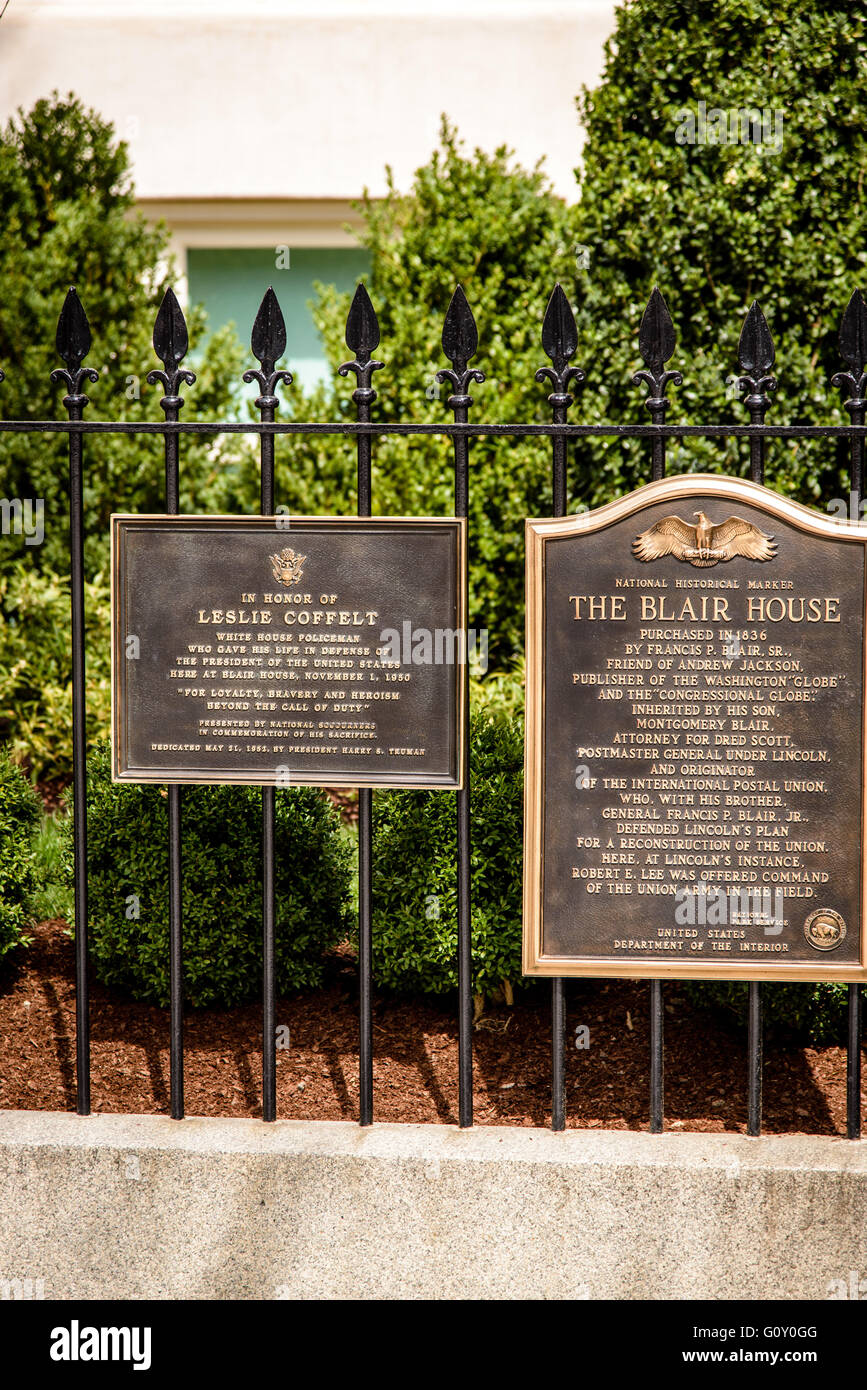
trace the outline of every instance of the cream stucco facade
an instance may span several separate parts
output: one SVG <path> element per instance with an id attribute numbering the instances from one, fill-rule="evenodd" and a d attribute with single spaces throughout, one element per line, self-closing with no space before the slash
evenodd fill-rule
<path id="1" fill-rule="evenodd" d="M 572 197 L 581 136 L 574 100 L 582 85 L 597 82 L 615 15 L 611 0 L 374 0 L 39 0 L 10 0 L 0 21 L 0 120 L 54 90 L 74 92 L 111 121 L 129 144 L 139 205 L 149 215 L 166 219 L 180 270 L 185 271 L 191 248 L 351 248 L 352 202 L 366 186 L 375 197 L 385 191 L 385 165 L 391 165 L 398 187 L 405 187 L 436 145 L 441 114 L 445 112 L 471 147 L 509 145 L 526 166 L 544 157 L 553 186 L 565 197 Z"/>

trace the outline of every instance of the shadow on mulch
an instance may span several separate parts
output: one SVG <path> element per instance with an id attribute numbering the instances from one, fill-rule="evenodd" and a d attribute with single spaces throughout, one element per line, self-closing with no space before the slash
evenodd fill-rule
<path id="1" fill-rule="evenodd" d="M 0 967 L 0 1034 L 4 1039 L 0 1102 L 1 1109 L 75 1110 L 74 950 L 61 922 L 45 922 L 35 928 L 33 945 Z M 648 1128 L 649 991 L 646 984 L 619 981 L 572 981 L 567 984 L 567 1124 L 571 1127 L 639 1130 Z M 277 1052 L 278 1116 L 295 1119 L 355 1120 L 358 1115 L 358 994 L 354 959 L 345 951 L 330 958 L 324 987 L 278 1001 L 277 1024 L 289 1026 L 289 1047 Z M 455 1013 L 434 1002 L 377 995 L 373 1011 L 375 1120 L 382 1122 L 457 1123 L 457 1027 Z M 672 983 L 666 985 L 665 1086 L 666 1128 L 685 1131 L 744 1131 L 746 1126 L 746 1052 L 744 1039 L 712 1015 L 696 1013 Z M 544 1127 L 550 1122 L 550 993 L 543 984 L 514 1006 L 491 1008 L 474 1028 L 475 1122 Z M 168 1012 L 129 1000 L 94 982 L 91 991 L 92 1047 L 92 1108 L 104 1112 L 167 1113 L 169 1108 Z M 228 1010 L 188 1011 L 185 1016 L 185 1105 L 190 1116 L 261 1116 L 261 1010 L 255 1004 Z M 806 1048 L 768 1044 L 764 1074 L 765 1132 L 845 1133 L 846 1054 L 842 1047 Z M 590 1028 L 589 1049 L 575 1047 L 576 1027 Z"/>

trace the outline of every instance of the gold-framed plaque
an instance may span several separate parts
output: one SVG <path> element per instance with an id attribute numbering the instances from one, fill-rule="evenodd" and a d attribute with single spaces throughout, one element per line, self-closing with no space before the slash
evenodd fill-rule
<path id="1" fill-rule="evenodd" d="M 715 475 L 685 474 L 655 482 L 596 510 L 560 519 L 527 520 L 527 705 L 526 709 L 523 968 L 527 975 L 857 982 L 867 979 L 864 849 L 865 793 L 865 618 L 867 527 L 816 512 L 749 481 Z"/>
<path id="2" fill-rule="evenodd" d="M 466 521 L 453 518 L 403 518 L 119 515 L 111 518 L 112 614 L 112 773 L 113 781 L 454 789 L 462 787 L 464 762 L 464 663 L 466 659 Z"/>

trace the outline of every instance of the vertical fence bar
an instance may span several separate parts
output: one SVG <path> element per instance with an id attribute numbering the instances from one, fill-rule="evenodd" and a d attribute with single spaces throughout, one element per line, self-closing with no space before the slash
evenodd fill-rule
<path id="1" fill-rule="evenodd" d="M 665 364 L 675 352 L 676 340 L 670 313 L 658 287 L 654 287 L 643 315 L 639 330 L 639 350 L 646 366 L 633 376 L 633 385 L 647 384 L 648 392 L 644 404 L 654 425 L 663 425 L 670 402 L 666 395 L 667 384 L 681 385 L 683 378 L 679 371 L 666 371 Z M 649 994 L 650 1052 L 650 1132 L 661 1133 L 664 1126 L 664 1006 L 662 980 L 651 980 Z M 666 444 L 664 436 L 658 435 L 652 438 L 651 479 L 656 482 L 664 477 L 666 465 Z"/>
<path id="2" fill-rule="evenodd" d="M 575 398 L 568 388 L 573 383 L 580 385 L 585 379 L 585 371 L 569 364 L 578 347 L 577 330 L 573 313 L 561 285 L 556 284 L 549 301 L 543 322 L 541 339 L 543 349 L 553 366 L 538 369 L 535 380 L 550 383 L 554 388 L 547 398 L 552 408 L 552 424 L 567 424 L 567 412 Z M 552 1089 L 551 1126 L 554 1131 L 564 1131 L 566 1123 L 565 1041 L 566 1027 L 565 982 L 561 976 L 552 979 L 551 1010 L 552 1032 Z M 557 517 L 566 516 L 568 503 L 567 466 L 567 443 L 564 437 L 554 435 L 552 439 L 552 514 Z"/>
<path id="3" fill-rule="evenodd" d="M 858 982 L 848 985 L 847 1072 L 847 1138 L 861 1139 L 861 1053 L 862 1031 L 862 987 Z M 855 504 L 856 515 L 860 518 L 860 507 L 863 491 L 863 437 L 853 437 L 851 443 L 850 474 L 850 488 Z M 862 371 L 855 399 L 848 403 L 853 425 L 863 425 L 865 418 L 864 388 L 867 381 Z M 867 310 L 859 293 L 858 299 L 863 316 L 867 319 Z M 867 323 L 862 328 L 861 343 L 867 342 Z"/>
<path id="4" fill-rule="evenodd" d="M 275 786 L 262 786 L 262 940 L 263 946 L 262 1003 L 263 1025 L 262 1066 L 262 1116 L 264 1123 L 276 1120 L 276 1025 L 274 843 L 275 811 Z M 278 381 L 291 385 L 292 377 L 288 371 L 276 371 L 276 364 L 286 348 L 285 322 L 274 291 L 270 286 L 264 296 L 254 322 L 251 338 L 251 352 L 260 363 L 260 370 L 247 370 L 242 378 L 246 382 L 258 381 L 260 392 L 255 401 L 262 423 L 273 423 L 279 402 L 275 392 Z M 275 504 L 274 466 L 275 450 L 274 435 L 262 433 L 260 437 L 260 512 L 262 516 L 273 516 Z"/>
<path id="5" fill-rule="evenodd" d="M 865 419 L 867 376 L 864 369 L 867 362 L 867 309 L 861 291 L 856 289 L 852 294 L 841 321 L 839 337 L 840 354 L 850 370 L 833 375 L 832 384 L 849 393 L 843 402 L 853 425 L 863 426 Z M 861 1055 L 862 1033 L 862 986 L 856 982 L 848 986 L 847 1073 L 847 1137 L 855 1140 L 861 1138 Z M 856 436 L 851 438 L 850 457 L 850 474 L 851 512 L 860 522 L 863 491 L 863 465 L 864 439 Z"/>
<path id="6" fill-rule="evenodd" d="M 747 1133 L 752 1136 L 757 1136 L 761 1133 L 762 1117 L 763 1022 L 762 1015 L 761 987 L 758 982 L 753 981 L 748 984 L 748 1114 Z"/>
<path id="7" fill-rule="evenodd" d="M 366 1127 L 373 1123 L 372 955 L 371 869 L 372 865 L 372 788 L 358 788 L 359 1041 L 359 1124 Z M 358 384 L 351 397 L 356 404 L 358 422 L 369 423 L 371 406 L 377 395 L 371 384 L 372 373 L 384 365 L 371 357 L 379 343 L 379 327 L 375 312 L 364 285 L 358 284 L 347 319 L 345 340 L 356 359 L 338 367 L 339 374 L 345 377 L 353 370 Z M 370 435 L 357 435 L 357 512 L 360 517 L 372 515 L 372 472 Z"/>
<path id="8" fill-rule="evenodd" d="M 69 476 L 70 498 L 72 682 L 74 832 L 76 1015 L 77 1113 L 84 1115 L 90 1114 L 90 1030 L 88 964 L 87 832 L 86 765 L 85 636 L 83 545 L 82 435 L 72 434 L 69 439 Z M 70 420 L 82 419 L 86 397 L 64 397 Z"/>
<path id="9" fill-rule="evenodd" d="M 751 425 L 762 426 L 770 402 L 768 392 L 776 389 L 776 380 L 771 372 L 775 359 L 775 351 L 767 323 L 759 304 L 756 300 L 748 311 L 740 337 L 738 349 L 739 364 L 743 374 L 739 379 L 739 386 L 750 388 L 744 403 L 749 411 Z M 761 1133 L 762 1107 L 763 1027 L 761 985 L 754 980 L 748 984 L 748 1110 L 747 1133 L 756 1137 Z M 765 440 L 760 434 L 750 436 L 750 475 L 753 482 L 763 485 L 765 468 Z"/>
<path id="10" fill-rule="evenodd" d="M 170 1097 L 171 1117 L 178 1120 L 184 1118 L 183 1004 L 182 903 L 181 831 L 181 788 L 176 785 L 168 786 L 169 863 L 170 965 Z"/>
<path id="11" fill-rule="evenodd" d="M 858 982 L 848 985 L 847 1072 L 847 1138 L 861 1139 L 861 1053 L 862 1031 L 862 987 Z M 850 474 L 850 488 L 855 504 L 856 515 L 860 518 L 860 507 L 863 490 L 863 437 L 853 437 L 851 443 Z M 856 393 L 859 399 L 850 403 L 851 424 L 863 425 L 865 417 L 865 403 L 862 393 L 867 380 L 862 374 L 860 383 L 861 391 Z M 860 304 L 865 313 L 863 301 L 859 295 Z M 867 337 L 866 332 L 862 338 L 862 343 Z"/>
<path id="12" fill-rule="evenodd" d="M 371 896 L 372 834 L 372 789 L 358 788 L 358 851 L 359 993 L 359 1124 L 366 1127 L 373 1123 L 373 1047 L 372 1024 L 372 919 Z"/>
<path id="13" fill-rule="evenodd" d="M 276 1025 L 274 840 L 275 826 L 275 787 L 268 786 L 261 789 L 262 811 L 262 931 L 263 953 L 263 1043 L 262 1108 L 263 1122 L 276 1121 Z M 273 515 L 274 509 L 274 465 L 275 443 L 273 435 L 260 435 L 261 474 L 260 479 L 260 509 L 263 516 Z M 262 422 L 274 422 L 275 407 L 270 396 L 262 395 L 256 398 Z"/>
<path id="14" fill-rule="evenodd" d="M 85 631 L 83 533 L 82 435 L 70 432 L 68 444 L 70 517 L 73 779 L 74 813 L 73 836 L 76 999 L 76 1056 L 77 1114 L 88 1115 L 91 1111 L 88 946 L 86 752 Z M 98 382 L 97 370 L 80 365 L 90 350 L 91 334 L 87 318 L 74 287 L 68 291 L 58 320 L 56 350 L 67 367 L 51 372 L 51 382 L 68 386 L 63 401 L 70 421 L 80 421 L 89 398 L 81 390 L 85 381 Z"/>
<path id="15" fill-rule="evenodd" d="M 552 979 L 552 1130 L 559 1131 L 565 1130 L 566 1118 L 565 1038 L 566 1030 L 565 981 L 561 976 Z M 566 516 L 568 504 L 566 468 L 567 448 L 565 439 L 554 437 L 552 441 L 552 514 L 556 517 Z M 572 399 L 571 395 L 554 391 L 548 401 L 552 404 L 552 423 L 566 423 L 568 405 Z"/>
<path id="16" fill-rule="evenodd" d="M 862 985 L 855 983 L 848 986 L 847 1073 L 847 1138 L 852 1139 L 861 1139 L 861 1051 L 862 1029 Z"/>
<path id="17" fill-rule="evenodd" d="M 473 1102 L 471 888 L 470 878 L 471 858 L 468 632 L 459 676 L 463 683 L 463 787 L 456 794 L 457 850 L 459 1092 L 459 1123 L 462 1128 L 473 1124 Z M 453 367 L 437 372 L 438 382 L 450 382 L 455 389 L 448 399 L 456 423 L 466 423 L 473 398 L 467 393 L 470 382 L 484 382 L 484 373 L 467 365 L 476 354 L 478 338 L 475 322 L 462 288 L 457 285 L 443 323 L 442 350 Z M 454 439 L 455 517 L 469 518 L 469 471 L 468 438 L 456 435 Z"/>
<path id="18" fill-rule="evenodd" d="M 649 1010 L 650 1022 L 650 1133 L 662 1133 L 664 1126 L 664 1005 L 662 980 L 651 980 L 650 985 Z"/>
<path id="19" fill-rule="evenodd" d="M 182 1119 L 184 1115 L 183 1007 L 182 884 L 181 787 L 169 784 L 168 789 L 170 972 L 170 1105 L 172 1119 Z M 163 369 L 151 371 L 147 379 L 150 385 L 163 384 L 166 393 L 160 402 L 167 423 L 177 422 L 184 400 L 179 394 L 180 383 L 194 384 L 195 374 L 179 366 L 189 348 L 185 320 L 173 290 L 168 288 L 156 317 L 153 338 L 154 351 L 163 364 Z M 164 436 L 165 490 L 167 514 L 177 515 L 179 511 L 179 442 L 177 434 L 167 432 Z"/>

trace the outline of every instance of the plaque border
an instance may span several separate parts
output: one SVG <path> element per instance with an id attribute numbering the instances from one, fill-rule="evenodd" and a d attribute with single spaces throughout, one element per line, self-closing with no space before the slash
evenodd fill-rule
<path id="1" fill-rule="evenodd" d="M 165 770 L 132 774 L 122 770 L 123 763 L 119 724 L 121 669 L 118 657 L 120 636 L 118 630 L 120 569 L 117 544 L 122 523 L 149 523 L 190 527 L 226 523 L 237 529 L 259 526 L 264 522 L 274 523 L 275 534 L 291 532 L 293 524 L 306 523 L 338 530 L 348 526 L 371 526 L 385 530 L 398 526 L 435 526 L 453 528 L 457 537 L 456 556 L 457 631 L 467 627 L 467 518 L 432 516 L 392 516 L 382 517 L 289 515 L 217 514 L 112 513 L 110 520 L 111 678 L 111 782 L 133 785 L 195 785 L 316 786 L 343 789 L 361 788 L 407 790 L 462 790 L 465 784 L 467 755 L 465 682 L 458 662 L 452 715 L 455 729 L 455 760 L 459 776 L 433 779 L 420 774 L 385 773 L 377 777 L 342 776 L 327 772 L 293 775 L 287 782 L 247 775 L 203 776 L 193 771 Z"/>
<path id="2" fill-rule="evenodd" d="M 776 980 L 851 983 L 867 981 L 867 877 L 864 870 L 865 825 L 867 821 L 867 549 L 865 553 L 864 620 L 862 630 L 862 662 L 864 677 L 862 692 L 861 842 L 852 852 L 860 854 L 861 918 L 860 964 L 833 965 L 830 961 L 757 963 L 754 958 L 738 966 L 733 960 L 649 962 L 630 957 L 544 956 L 542 949 L 543 913 L 542 889 L 544 782 L 543 746 L 545 711 L 544 551 L 547 540 L 597 532 L 651 505 L 703 495 L 754 506 L 813 535 L 867 545 L 867 528 L 856 522 L 828 517 L 757 483 L 724 475 L 689 473 L 654 481 L 594 510 L 561 518 L 528 519 L 525 523 L 526 563 L 526 690 L 524 782 L 523 971 L 527 976 L 656 979 Z"/>

